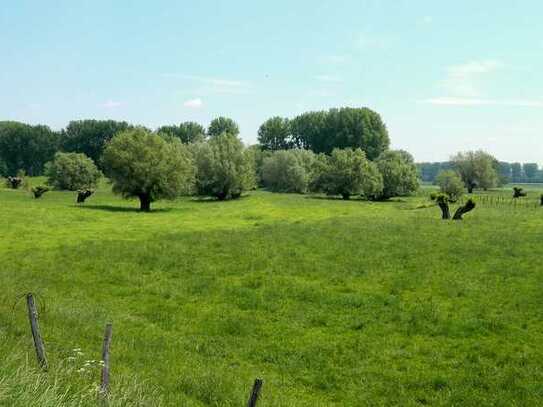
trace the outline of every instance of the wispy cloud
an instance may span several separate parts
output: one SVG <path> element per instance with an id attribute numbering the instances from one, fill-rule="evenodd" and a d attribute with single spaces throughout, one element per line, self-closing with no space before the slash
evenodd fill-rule
<path id="1" fill-rule="evenodd" d="M 321 62 L 326 64 L 335 65 L 342 65 L 350 61 L 352 57 L 349 55 L 328 55 L 321 58 Z"/>
<path id="2" fill-rule="evenodd" d="M 318 81 L 322 82 L 335 83 L 339 83 L 343 82 L 343 79 L 337 76 L 331 75 L 316 75 L 314 78 Z"/>
<path id="3" fill-rule="evenodd" d="M 434 20 L 432 16 L 428 16 L 428 15 L 421 18 L 421 22 L 424 24 L 432 24 Z"/>
<path id="4" fill-rule="evenodd" d="M 364 49 L 371 48 L 386 48 L 389 44 L 389 38 L 386 38 L 380 35 L 373 34 L 367 31 L 359 34 L 356 39 L 356 43 L 359 47 Z"/>
<path id="5" fill-rule="evenodd" d="M 451 66 L 447 68 L 447 77 L 441 82 L 441 86 L 450 93 L 459 97 L 475 97 L 480 96 L 481 92 L 480 87 L 480 80 L 490 74 L 503 67 L 503 65 L 500 61 L 494 60 L 483 60 L 479 61 L 471 61 L 463 64 Z"/>
<path id="6" fill-rule="evenodd" d="M 107 101 L 101 104 L 100 103 L 100 107 L 107 109 L 113 109 L 122 106 L 122 103 L 117 101 L 109 100 L 107 100 Z"/>
<path id="7" fill-rule="evenodd" d="M 505 100 L 495 99 L 473 98 L 445 97 L 438 97 L 424 100 L 422 102 L 427 104 L 449 106 L 494 106 L 517 107 L 522 107 L 543 108 L 543 100 L 531 99 L 517 99 Z"/>
<path id="8" fill-rule="evenodd" d="M 203 103 L 202 99 L 198 98 L 194 99 L 191 99 L 184 102 L 183 105 L 185 107 L 194 109 L 198 109 L 203 107 Z"/>
<path id="9" fill-rule="evenodd" d="M 246 81 L 212 77 L 206 77 L 193 75 L 179 74 L 164 74 L 163 77 L 184 79 L 185 80 L 199 83 L 203 86 L 200 90 L 201 93 L 215 93 L 238 94 L 250 93 L 249 92 L 252 86 L 250 82 Z"/>

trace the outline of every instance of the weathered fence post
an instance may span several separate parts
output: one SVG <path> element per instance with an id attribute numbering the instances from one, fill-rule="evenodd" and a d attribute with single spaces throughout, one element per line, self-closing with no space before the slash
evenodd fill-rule
<path id="1" fill-rule="evenodd" d="M 255 380 L 247 406 L 250 407 L 255 407 L 257 403 L 262 385 L 263 385 L 263 383 L 262 379 L 257 378 Z"/>
<path id="2" fill-rule="evenodd" d="M 38 320 L 38 315 L 34 300 L 32 293 L 27 293 L 26 297 L 27 303 L 28 313 L 30 324 L 32 334 L 37 357 L 39 365 L 45 370 L 49 369 L 48 368 L 48 364 L 46 356 L 44 344 L 41 335 Z"/>
<path id="3" fill-rule="evenodd" d="M 109 357 L 110 347 L 112 335 L 112 323 L 105 324 L 106 325 L 103 343 L 102 356 L 102 360 L 103 362 L 101 378 L 100 393 L 101 396 L 107 396 L 109 389 Z"/>

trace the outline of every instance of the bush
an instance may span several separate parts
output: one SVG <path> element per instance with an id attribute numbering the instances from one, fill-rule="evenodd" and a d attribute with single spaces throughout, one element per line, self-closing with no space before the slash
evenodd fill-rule
<path id="1" fill-rule="evenodd" d="M 376 162 L 383 179 L 383 190 L 380 195 L 380 199 L 388 199 L 397 196 L 405 196 L 414 192 L 418 189 L 419 185 L 417 169 L 412 156 L 408 153 L 402 150 L 389 150 L 380 155 Z"/>
<path id="2" fill-rule="evenodd" d="M 192 147 L 197 169 L 196 186 L 198 195 L 215 197 L 220 200 L 239 198 L 244 191 L 254 188 L 255 184 L 254 154 L 245 148 L 240 140 L 234 135 L 227 133 L 212 137 L 209 142 L 196 144 Z"/>
<path id="3" fill-rule="evenodd" d="M 98 181 L 102 174 L 97 168 L 94 162 L 84 154 L 80 153 L 65 153 L 57 152 L 53 161 L 45 164 L 45 174 L 47 178 L 47 184 L 57 189 L 75 191 L 81 189 L 88 189 L 96 187 Z"/>
<path id="4" fill-rule="evenodd" d="M 113 192 L 121 194 L 124 198 L 137 197 L 140 201 L 140 211 L 150 212 L 151 203 L 159 199 L 173 199 L 181 195 L 190 193 L 193 185 L 195 168 L 188 147 L 176 138 L 169 142 L 157 135 L 152 134 L 142 127 L 122 132 L 112 138 L 104 150 L 103 161 L 107 174 L 113 183 Z"/>
<path id="5" fill-rule="evenodd" d="M 463 195 L 464 191 L 464 183 L 458 173 L 452 170 L 446 170 L 439 173 L 436 178 L 436 183 L 440 188 L 441 193 L 446 194 L 451 202 L 456 202 Z"/>
<path id="6" fill-rule="evenodd" d="M 382 188 L 382 180 L 378 171 L 374 164 L 367 160 L 364 152 L 360 149 L 334 149 L 330 157 L 320 156 L 316 162 L 314 179 L 311 185 L 313 191 L 322 191 L 329 195 L 341 195 L 343 199 L 349 199 L 353 195 L 360 195 L 370 198 L 381 194 Z"/>
<path id="7" fill-rule="evenodd" d="M 49 189 L 47 186 L 39 185 L 38 186 L 32 187 L 31 190 L 35 199 L 39 199 L 45 193 L 49 191 Z"/>
<path id="8" fill-rule="evenodd" d="M 275 152 L 269 157 L 265 159 L 262 168 L 262 178 L 264 186 L 275 192 L 289 192 L 304 193 L 308 191 L 311 173 L 311 167 L 315 159 L 314 153 L 306 150 L 283 150 Z"/>

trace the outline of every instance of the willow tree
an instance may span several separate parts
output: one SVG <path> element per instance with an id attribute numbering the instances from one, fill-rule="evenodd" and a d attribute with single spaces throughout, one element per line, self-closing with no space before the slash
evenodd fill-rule
<path id="1" fill-rule="evenodd" d="M 146 212 L 150 211 L 152 202 L 161 199 L 173 199 L 179 196 L 190 192 L 194 183 L 195 170 L 188 147 L 177 140 L 166 141 L 161 137 L 141 128 L 137 128 L 119 133 L 108 143 L 104 151 L 103 160 L 106 174 L 113 183 L 113 191 L 126 198 L 137 197 L 140 201 L 140 210 Z"/>

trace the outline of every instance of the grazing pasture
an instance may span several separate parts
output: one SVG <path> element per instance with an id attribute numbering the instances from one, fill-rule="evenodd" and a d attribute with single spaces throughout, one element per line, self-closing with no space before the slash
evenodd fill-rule
<path id="1" fill-rule="evenodd" d="M 0 189 L 0 405 L 19 406 L 95 405 L 104 324 L 113 322 L 111 353 L 111 405 L 238 406 L 245 404 L 255 377 L 265 380 L 259 406 L 483 406 L 533 406 L 543 404 L 543 207 L 537 206 L 542 189 L 527 189 L 528 197 L 512 203 L 512 188 L 474 194 L 477 207 L 460 222 L 443 222 L 426 189 L 416 196 L 383 202 L 345 201 L 326 197 L 254 191 L 236 201 L 182 199 L 155 203 L 151 213 L 138 213 L 138 203 L 114 196 L 105 184 L 83 205 L 76 205 L 76 193 L 51 191 L 36 200 L 25 190 Z M 23 296 L 30 291 L 35 293 L 50 369 L 42 374 L 37 367 Z"/>

